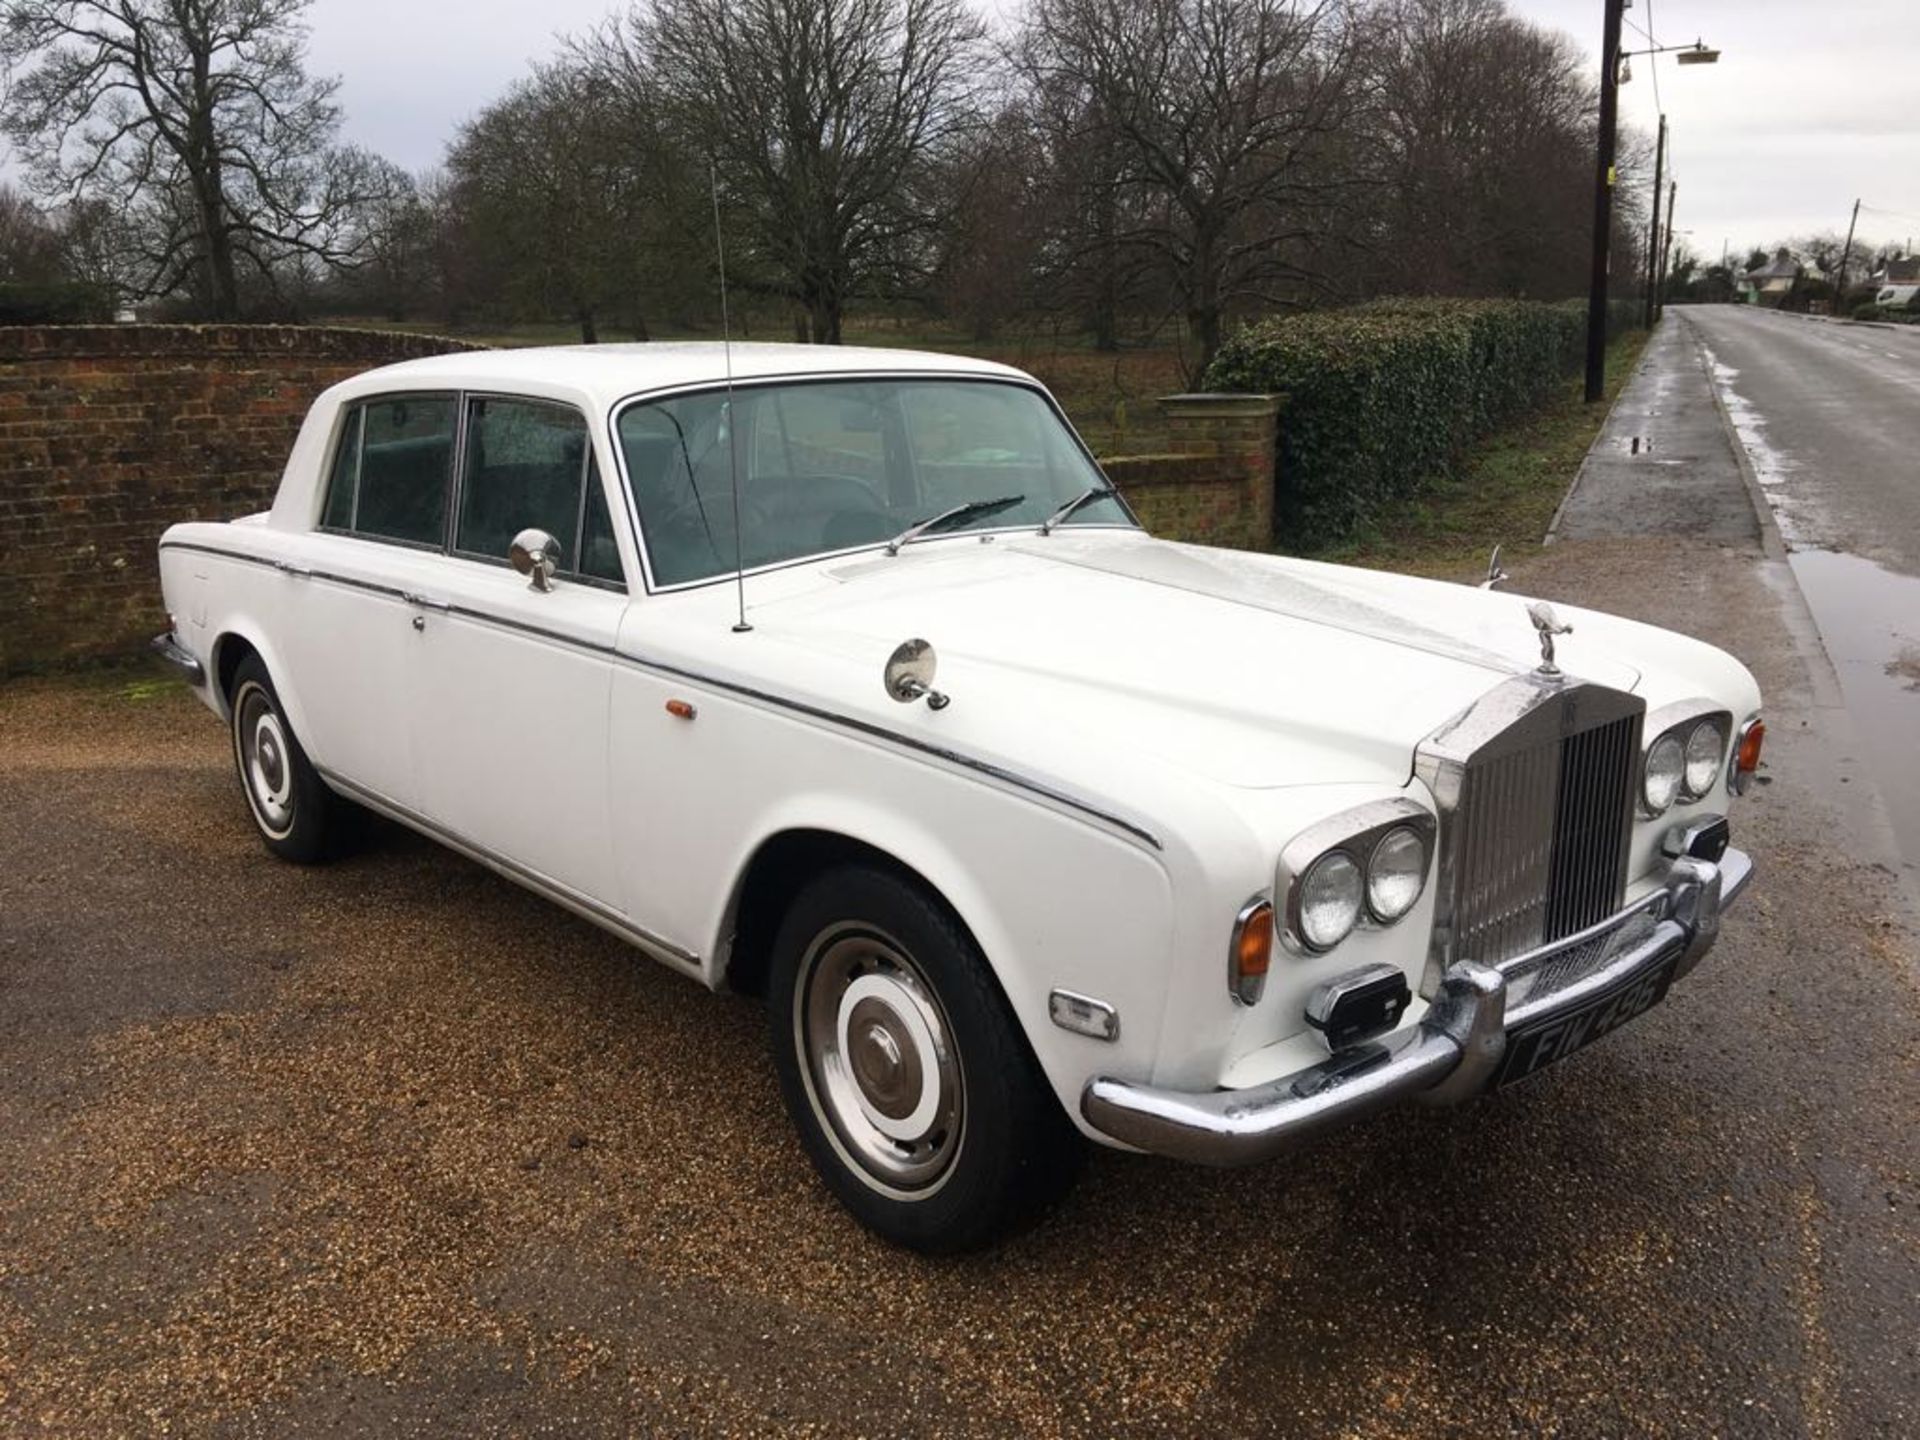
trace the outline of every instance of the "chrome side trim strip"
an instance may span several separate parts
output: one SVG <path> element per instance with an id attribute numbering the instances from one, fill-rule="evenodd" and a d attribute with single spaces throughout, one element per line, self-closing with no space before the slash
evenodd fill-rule
<path id="1" fill-rule="evenodd" d="M 1118 829 L 1159 852 L 1165 848 L 1155 833 L 1134 822 L 1051 785 L 978 758 L 856 718 L 830 712 L 810 704 L 658 662 L 620 655 L 622 660 L 641 669 L 678 678 L 751 699 L 941 760 L 992 779 Z"/>
<path id="2" fill-rule="evenodd" d="M 324 767 L 314 767 L 328 785 L 350 799 L 420 833 L 513 881 L 648 952 L 651 956 L 705 981 L 702 963 L 697 955 L 639 926 L 620 913 L 555 880 L 462 837 L 408 807 L 388 799 Z"/>
<path id="3" fill-rule="evenodd" d="M 663 675 L 733 694 L 940 760 L 1030 794 L 1121 831 L 1159 852 L 1165 847 L 1154 832 L 1087 799 L 988 761 L 869 722 L 764 690 L 627 653 L 616 648 L 591 644 L 553 631 L 450 603 L 446 608 L 449 614 L 537 637 L 657 675 Z M 401 589 L 317 569 L 308 572 L 308 578 L 350 586 L 412 604 L 424 602 Z M 161 546 L 194 551 L 277 569 L 277 561 L 191 542 L 170 541 Z"/>

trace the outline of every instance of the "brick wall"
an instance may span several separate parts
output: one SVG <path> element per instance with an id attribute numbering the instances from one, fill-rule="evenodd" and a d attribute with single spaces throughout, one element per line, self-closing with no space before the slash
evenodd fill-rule
<path id="1" fill-rule="evenodd" d="M 0 606 L 0 675 L 129 653 L 165 626 L 158 590 L 155 544 L 167 525 L 188 518 L 228 518 L 268 507 L 302 417 L 318 392 L 343 378 L 393 361 L 475 347 L 428 337 L 371 331 L 280 326 L 144 326 L 0 327 L 0 537 L 4 537 L 8 584 Z"/>
<path id="2" fill-rule="evenodd" d="M 1283 397 L 1266 395 L 1199 394 L 1164 397 L 1159 403 L 1168 424 L 1170 453 L 1102 458 L 1102 466 L 1151 531 L 1162 538 L 1204 544 L 1264 549 L 1272 540 L 1275 453 Z"/>

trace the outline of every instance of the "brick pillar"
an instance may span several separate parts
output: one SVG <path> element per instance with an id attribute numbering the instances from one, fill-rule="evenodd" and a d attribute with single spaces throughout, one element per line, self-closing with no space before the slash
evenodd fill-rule
<path id="1" fill-rule="evenodd" d="M 1268 544 L 1273 536 L 1279 418 L 1285 407 L 1285 394 L 1190 393 L 1161 397 L 1157 402 L 1167 422 L 1171 448 L 1182 453 L 1215 455 L 1232 462 L 1244 477 L 1250 536 L 1259 544 Z"/>

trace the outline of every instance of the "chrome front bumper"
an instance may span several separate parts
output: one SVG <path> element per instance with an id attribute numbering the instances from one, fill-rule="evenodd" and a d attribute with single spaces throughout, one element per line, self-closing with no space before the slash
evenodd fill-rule
<path id="1" fill-rule="evenodd" d="M 163 660 L 176 669 L 187 682 L 196 687 L 204 685 L 206 677 L 203 663 L 178 641 L 173 632 L 169 631 L 153 638 L 149 645 L 150 649 Z"/>
<path id="2" fill-rule="evenodd" d="M 1089 1082 L 1082 1096 L 1082 1114 L 1097 1132 L 1142 1150 L 1218 1167 L 1254 1163 L 1281 1153 L 1306 1139 L 1409 1097 L 1440 1104 L 1459 1103 L 1484 1091 L 1493 1080 L 1513 1029 L 1573 1013 L 1597 997 L 1625 989 L 1675 958 L 1674 980 L 1689 972 L 1717 939 L 1719 918 L 1751 881 L 1752 865 L 1746 853 L 1729 848 L 1717 864 L 1690 858 L 1673 859 L 1662 886 L 1596 927 L 1495 966 L 1459 961 L 1449 968 L 1425 1016 L 1415 1025 L 1332 1055 L 1325 1061 L 1269 1083 L 1238 1090 L 1185 1092 L 1103 1077 Z"/>

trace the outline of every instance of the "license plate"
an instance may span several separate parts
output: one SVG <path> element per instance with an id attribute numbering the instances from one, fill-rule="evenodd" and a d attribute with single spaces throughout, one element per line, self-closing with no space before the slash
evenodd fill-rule
<path id="1" fill-rule="evenodd" d="M 1660 1003 L 1669 988 L 1678 959 L 1677 954 L 1654 968 L 1594 997 L 1576 1009 L 1521 1026 L 1509 1033 L 1502 1063 L 1493 1083 L 1497 1087 L 1524 1079 L 1634 1019 Z"/>

